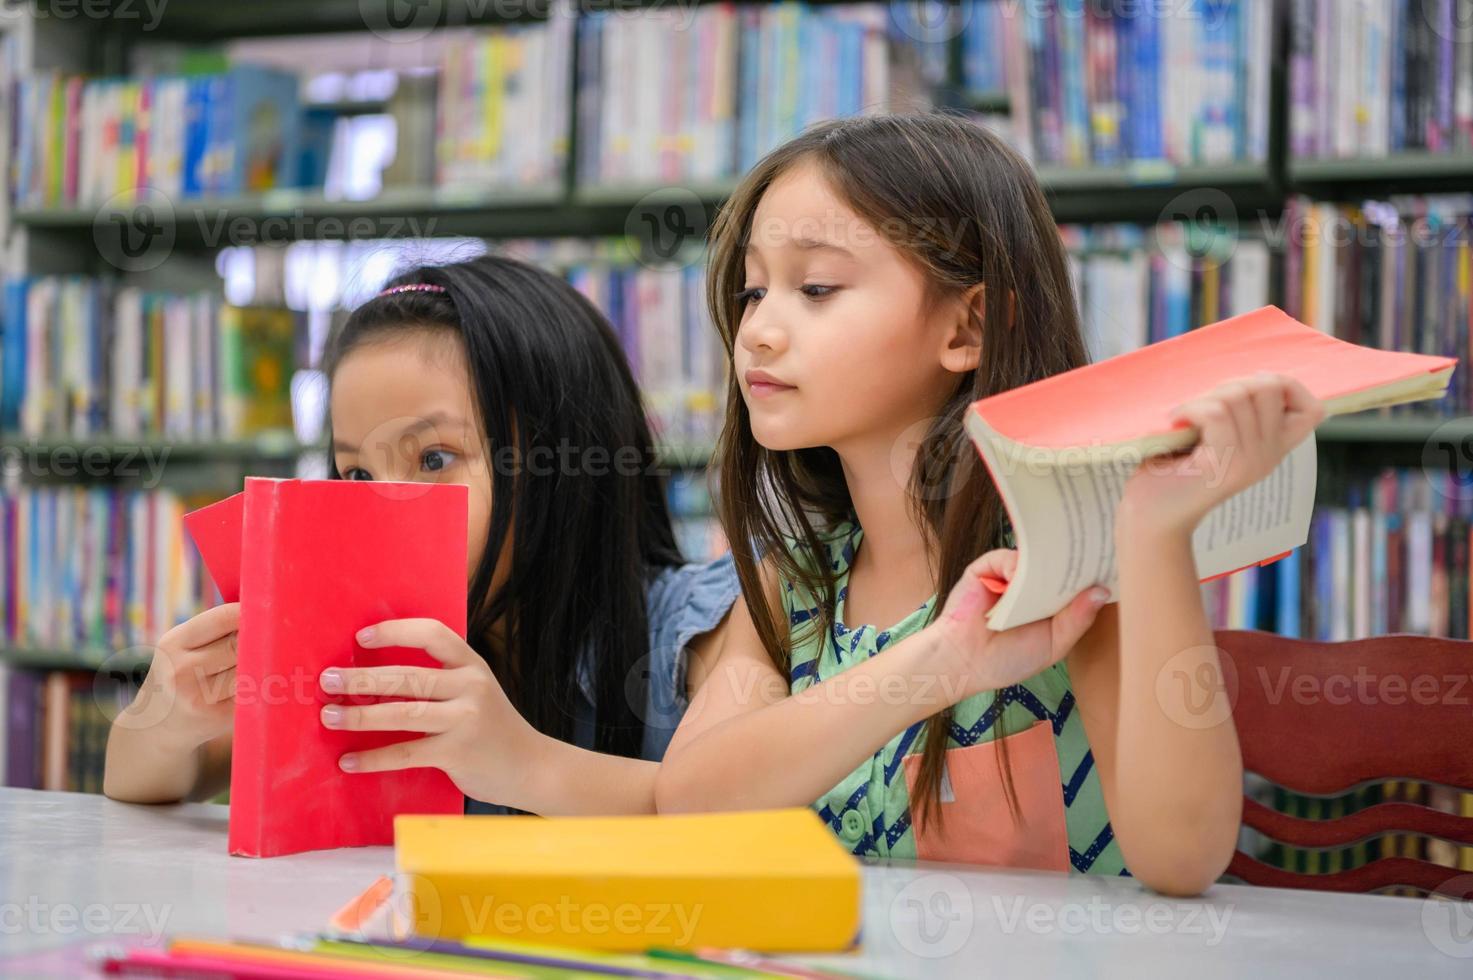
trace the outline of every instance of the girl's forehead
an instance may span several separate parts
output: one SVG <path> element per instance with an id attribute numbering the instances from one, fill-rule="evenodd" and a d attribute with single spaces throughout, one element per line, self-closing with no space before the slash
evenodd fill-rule
<path id="1" fill-rule="evenodd" d="M 749 257 L 783 254 L 823 256 L 835 260 L 863 260 L 867 256 L 888 251 L 886 242 L 880 232 L 841 198 L 826 177 L 812 164 L 800 164 L 775 179 L 759 201 L 747 233 L 745 251 Z"/>
<path id="2" fill-rule="evenodd" d="M 477 422 L 468 376 L 462 363 L 450 358 L 426 356 L 422 345 L 385 343 L 366 346 L 346 356 L 333 375 L 331 386 L 331 410 L 335 434 L 349 441 L 370 432 L 386 438 L 405 432 L 448 429 L 458 432 L 476 428 Z"/>

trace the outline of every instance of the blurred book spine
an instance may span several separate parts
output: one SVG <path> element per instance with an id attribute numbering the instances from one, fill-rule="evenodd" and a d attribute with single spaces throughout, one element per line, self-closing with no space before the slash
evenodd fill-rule
<path id="1" fill-rule="evenodd" d="M 301 181 L 301 116 L 295 75 L 266 68 L 239 66 L 217 75 L 92 78 L 43 71 L 22 79 L 17 90 L 14 158 L 11 165 L 13 201 L 23 208 L 90 206 L 135 199 L 151 190 L 172 202 L 204 196 L 235 196 L 298 186 Z"/>
<path id="2" fill-rule="evenodd" d="M 893 69 L 898 49 L 916 47 L 894 40 L 884 4 L 807 5 L 782 3 L 752 6 L 712 5 L 680 10 L 650 10 L 636 20 L 603 12 L 580 18 L 581 43 L 578 69 L 579 181 L 588 184 L 728 180 L 751 168 L 761 156 L 819 120 L 884 110 L 898 99 L 902 73 Z"/>
<path id="3" fill-rule="evenodd" d="M 290 381 L 297 355 L 301 319 L 289 310 L 232 307 L 208 293 L 172 294 L 116 286 L 111 280 L 81 277 L 42 277 L 6 281 L 0 315 L 0 431 L 35 438 L 161 437 L 183 439 L 241 438 L 267 431 L 291 430 Z"/>
<path id="4" fill-rule="evenodd" d="M 1293 158 L 1375 158 L 1404 152 L 1463 153 L 1473 150 L 1473 1 L 1456 0 L 1290 0 L 1289 143 Z"/>
<path id="5" fill-rule="evenodd" d="M 107 742 L 112 720 L 132 699 L 138 683 L 128 676 L 96 675 L 89 671 L 34 669 L 0 662 L 0 764 L 3 768 L 3 784 L 8 787 L 101 793 Z"/>
<path id="6" fill-rule="evenodd" d="M 183 535 L 181 520 L 187 509 L 211 501 L 212 495 L 181 495 L 169 489 L 127 490 L 100 487 L 26 486 L 0 496 L 0 524 L 6 543 L 0 568 L 0 647 L 52 650 L 115 651 L 152 644 L 168 629 L 219 600 L 192 544 Z"/>
<path id="7" fill-rule="evenodd" d="M 1447 355 L 1460 359 L 1446 398 L 1437 404 L 1381 410 L 1397 414 L 1464 415 L 1473 409 L 1473 385 L 1468 377 L 1470 328 L 1473 316 L 1473 205 L 1464 197 L 1408 197 L 1389 202 L 1367 201 L 1355 206 L 1323 203 L 1296 196 L 1286 206 L 1282 227 L 1285 274 L 1284 307 L 1293 317 L 1343 339 L 1379 348 Z"/>
<path id="8" fill-rule="evenodd" d="M 1273 20 L 1272 0 L 1217 0 L 1185 5 L 1141 4 L 1117 8 L 1091 0 L 1065 0 L 1044 4 L 1015 4 L 977 0 L 986 13 L 971 15 L 964 32 L 963 79 L 1007 83 L 1019 147 L 1037 163 L 1070 166 L 1110 165 L 1134 161 L 1162 161 L 1179 166 L 1267 160 Z M 983 68 L 989 61 L 1001 64 L 1001 68 Z"/>

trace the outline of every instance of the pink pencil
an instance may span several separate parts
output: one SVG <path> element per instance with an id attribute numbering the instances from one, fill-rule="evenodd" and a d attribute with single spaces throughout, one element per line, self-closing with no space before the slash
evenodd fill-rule
<path id="1" fill-rule="evenodd" d="M 387 969 L 380 963 L 348 964 L 340 960 L 330 963 L 310 963 L 299 960 L 291 963 L 271 963 L 244 957 L 169 952 L 149 949 L 133 949 L 125 957 L 108 957 L 103 964 L 103 971 L 112 975 L 229 978 L 233 980 L 292 980 L 297 977 L 315 980 L 361 980 L 366 977 L 411 978 L 415 980 L 435 980 L 464 975 L 451 971 L 414 969 L 409 967 Z"/>

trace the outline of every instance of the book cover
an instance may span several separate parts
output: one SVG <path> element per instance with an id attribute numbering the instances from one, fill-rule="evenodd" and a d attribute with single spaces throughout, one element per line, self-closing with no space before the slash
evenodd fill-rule
<path id="1" fill-rule="evenodd" d="M 440 666 L 427 652 L 402 648 L 361 649 L 354 639 L 357 629 L 389 619 L 426 617 L 441 621 L 463 637 L 466 629 L 466 488 L 459 485 L 248 478 L 244 493 L 190 515 L 185 522 L 223 595 L 239 589 L 240 616 L 229 841 L 231 854 L 264 857 L 317 849 L 391 843 L 393 816 L 402 813 L 461 813 L 465 798 L 441 770 L 422 768 L 380 773 L 345 774 L 337 765 L 341 754 L 405 741 L 405 733 L 335 731 L 323 727 L 319 712 L 327 703 L 368 703 L 374 699 L 326 695 L 317 680 L 327 666 Z"/>
<path id="2" fill-rule="evenodd" d="M 716 947 L 789 952 L 843 950 L 854 944 L 860 927 L 861 866 L 810 808 L 751 812 L 610 817 L 399 817 L 395 822 L 395 863 L 407 890 L 403 907 L 415 930 L 439 939 L 476 935 L 615 950 Z M 543 917 L 523 913 L 562 907 L 629 909 L 619 928 L 608 928 L 579 915 Z M 802 909 L 802 914 L 771 914 L 777 908 Z"/>

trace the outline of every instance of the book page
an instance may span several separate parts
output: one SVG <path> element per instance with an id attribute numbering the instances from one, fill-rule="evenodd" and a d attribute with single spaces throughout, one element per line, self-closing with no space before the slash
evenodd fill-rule
<path id="1" fill-rule="evenodd" d="M 1044 468 L 1019 465 L 993 467 L 1014 525 L 1021 556 L 1016 576 L 988 617 L 992 629 L 1004 629 L 1052 616 L 1084 589 L 1099 583 L 1111 589 L 1111 602 L 1118 598 L 1118 572 L 1114 542 L 1115 515 L 1126 481 L 1141 463 L 1130 458 L 1107 463 Z M 1307 539 L 1317 474 L 1316 448 L 1312 433 L 1262 480 L 1219 504 L 1203 518 L 1192 537 L 1199 579 L 1249 566 L 1300 546 Z"/>

